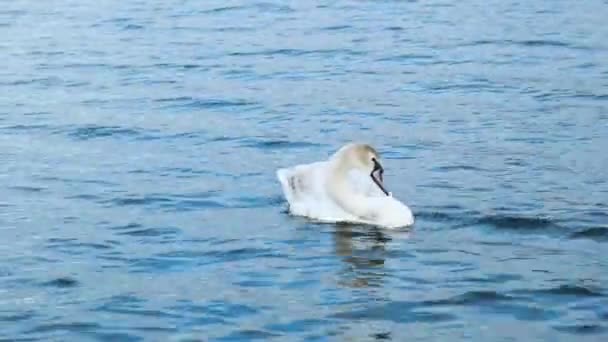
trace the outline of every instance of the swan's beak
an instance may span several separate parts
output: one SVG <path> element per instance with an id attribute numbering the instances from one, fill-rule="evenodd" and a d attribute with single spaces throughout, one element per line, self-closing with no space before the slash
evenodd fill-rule
<path id="1" fill-rule="evenodd" d="M 374 167 L 370 175 L 375 184 L 388 196 L 390 196 L 389 195 L 388 191 L 384 188 L 383 183 L 383 173 L 384 171 L 382 166 L 375 158 L 373 159 L 372 159 L 374 163 Z"/>

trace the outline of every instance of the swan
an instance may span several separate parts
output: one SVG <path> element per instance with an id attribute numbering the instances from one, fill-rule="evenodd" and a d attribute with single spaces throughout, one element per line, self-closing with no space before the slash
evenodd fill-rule
<path id="1" fill-rule="evenodd" d="M 386 189 L 383 182 L 383 168 L 379 154 L 370 144 L 360 143 L 347 143 L 326 160 L 284 168 L 279 168 L 276 172 L 284 196 L 288 203 L 289 213 L 296 216 L 301 216 L 325 222 L 347 222 L 368 224 L 388 228 L 397 228 L 410 226 L 414 224 L 414 217 L 410 208 L 395 198 Z"/>

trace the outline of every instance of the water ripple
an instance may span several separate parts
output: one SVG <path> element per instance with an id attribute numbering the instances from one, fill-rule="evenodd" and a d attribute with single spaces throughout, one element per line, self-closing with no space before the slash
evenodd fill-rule
<path id="1" fill-rule="evenodd" d="M 570 237 L 574 239 L 582 239 L 586 238 L 598 241 L 608 241 L 608 228 L 604 227 L 594 227 L 580 230 L 570 234 Z"/>
<path id="2" fill-rule="evenodd" d="M 217 109 L 227 107 L 237 107 L 257 105 L 257 103 L 243 100 L 216 99 L 212 98 L 208 99 L 188 97 L 178 97 L 176 98 L 163 98 L 155 100 L 157 102 L 162 103 L 167 105 L 163 105 L 164 108 L 185 108 L 183 109 L 192 108 Z"/>

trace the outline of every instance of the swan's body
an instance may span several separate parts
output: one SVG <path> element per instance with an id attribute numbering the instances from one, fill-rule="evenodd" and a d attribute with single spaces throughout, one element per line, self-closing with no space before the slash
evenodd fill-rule
<path id="1" fill-rule="evenodd" d="M 376 151 L 368 145 L 362 144 L 348 144 L 339 150 L 327 160 L 277 170 L 277 176 L 281 184 L 284 195 L 289 204 L 289 210 L 291 214 L 328 222 L 350 222 L 370 224 L 390 228 L 406 227 L 413 224 L 414 220 L 411 210 L 385 190 L 382 181 L 382 167 L 379 162 L 379 157 Z"/>

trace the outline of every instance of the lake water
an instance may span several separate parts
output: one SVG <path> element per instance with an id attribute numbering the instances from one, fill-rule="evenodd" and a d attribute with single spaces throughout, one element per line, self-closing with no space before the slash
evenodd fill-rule
<path id="1" fill-rule="evenodd" d="M 608 338 L 608 96 L 608 3 L 604 1 L 346 1 L 69 1 L 2 1 L 0 12 L 0 299 L 0 341 L 227 341 L 248 340 L 307 341 L 384 340 L 407 341 L 602 341 Z M 289 216 L 274 172 L 277 168 L 324 159 L 346 142 L 370 141 L 383 155 L 387 188 L 411 207 L 418 221 L 410 230 L 388 231 L 365 226 L 320 224 Z"/>

